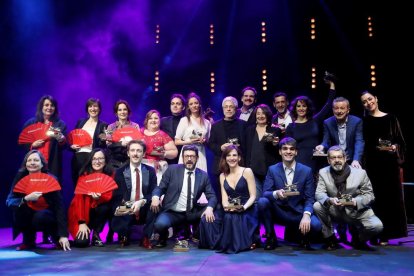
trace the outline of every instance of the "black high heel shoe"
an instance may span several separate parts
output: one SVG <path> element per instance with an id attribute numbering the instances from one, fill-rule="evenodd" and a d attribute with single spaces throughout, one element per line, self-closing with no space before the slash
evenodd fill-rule
<path id="1" fill-rule="evenodd" d="M 98 247 L 103 247 L 105 246 L 99 235 L 100 234 L 94 231 L 92 237 L 92 245 Z"/>

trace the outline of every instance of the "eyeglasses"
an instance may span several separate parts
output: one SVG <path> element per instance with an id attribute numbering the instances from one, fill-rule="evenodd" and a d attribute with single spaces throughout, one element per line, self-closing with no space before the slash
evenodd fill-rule
<path id="1" fill-rule="evenodd" d="M 183 158 L 186 159 L 195 159 L 198 157 L 195 155 L 184 155 Z"/>
<path id="2" fill-rule="evenodd" d="M 92 158 L 92 162 L 101 162 L 105 161 L 105 158 L 103 157 L 99 157 L 97 158 Z"/>

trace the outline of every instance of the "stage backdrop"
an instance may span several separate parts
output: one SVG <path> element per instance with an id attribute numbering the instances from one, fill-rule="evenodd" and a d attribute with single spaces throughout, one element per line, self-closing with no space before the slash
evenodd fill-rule
<path id="1" fill-rule="evenodd" d="M 215 112 L 215 119 L 222 117 L 221 102 L 225 96 L 232 95 L 239 99 L 243 86 L 255 86 L 258 91 L 258 102 L 271 105 L 272 94 L 279 90 L 286 91 L 291 99 L 298 95 L 309 95 L 320 109 L 327 96 L 327 87 L 322 80 L 324 71 L 328 70 L 338 76 L 337 89 L 338 95 L 350 98 L 352 114 L 363 115 L 359 95 L 363 89 L 373 89 L 379 94 L 382 110 L 397 114 L 401 120 L 410 147 L 412 135 L 408 135 L 411 105 L 402 97 L 409 78 L 398 66 L 400 61 L 408 58 L 409 48 L 403 35 L 406 28 L 399 13 L 403 8 L 371 1 L 353 1 L 243 0 L 170 0 L 127 0 L 123 1 L 95 0 L 86 1 L 74 0 L 55 1 L 51 0 L 0 1 L 0 36 L 1 144 L 4 152 L 0 162 L 1 175 L 0 198 L 3 203 L 25 152 L 17 144 L 17 138 L 25 121 L 34 115 L 37 102 L 42 95 L 50 94 L 58 100 L 61 118 L 66 122 L 69 130 L 73 129 L 77 120 L 85 115 L 85 101 L 92 96 L 98 98 L 103 102 L 102 119 L 110 123 L 114 121 L 113 105 L 117 99 L 126 99 L 133 108 L 132 120 L 142 124 L 145 113 L 152 108 L 158 109 L 165 116 L 169 115 L 169 98 L 172 93 L 188 94 L 191 90 L 201 95 L 204 108 L 211 107 Z M 73 192 L 73 186 L 70 180 L 70 164 L 71 152 L 65 151 L 63 193 L 68 204 Z M 10 212 L 0 203 L 0 226 L 10 225 Z M 376 78 L 376 86 L 372 88 L 372 77 Z M 406 177 L 412 179 L 407 172 Z"/>

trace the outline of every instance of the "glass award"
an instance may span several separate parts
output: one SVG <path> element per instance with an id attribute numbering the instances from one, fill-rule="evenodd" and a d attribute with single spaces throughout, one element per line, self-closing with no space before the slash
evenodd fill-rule
<path id="1" fill-rule="evenodd" d="M 300 193 L 297 189 L 297 185 L 295 184 L 289 184 L 285 183 L 284 194 L 284 196 L 288 196 L 287 197 L 291 196 L 295 196 L 300 195 Z"/>

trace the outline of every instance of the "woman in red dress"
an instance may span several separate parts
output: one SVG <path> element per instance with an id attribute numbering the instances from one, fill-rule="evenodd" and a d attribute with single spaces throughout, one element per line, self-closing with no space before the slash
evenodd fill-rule
<path id="1" fill-rule="evenodd" d="M 178 152 L 177 148 L 174 142 L 170 136 L 166 133 L 160 129 L 160 113 L 156 110 L 150 110 L 146 115 L 144 122 L 144 128 L 140 129 L 143 135 L 143 139 L 146 145 L 146 150 L 145 157 L 142 161 L 142 163 L 154 167 L 156 171 L 157 177 L 157 183 L 159 184 L 161 180 L 162 174 L 167 170 L 168 164 L 164 159 L 173 159 L 177 156 Z"/>
<path id="2" fill-rule="evenodd" d="M 92 245 L 100 247 L 104 246 L 99 234 L 102 230 L 111 213 L 111 208 L 110 201 L 112 197 L 112 191 L 103 193 L 77 194 L 76 193 L 70 205 L 68 212 L 69 231 L 74 239 L 74 247 L 87 247 L 90 243 L 90 235 L 92 230 Z M 90 154 L 88 161 L 81 171 L 81 176 L 78 181 L 81 181 L 83 176 L 93 173 L 103 173 L 112 177 L 114 177 L 114 171 L 107 163 L 108 158 L 106 153 L 103 149 L 95 148 Z"/>

